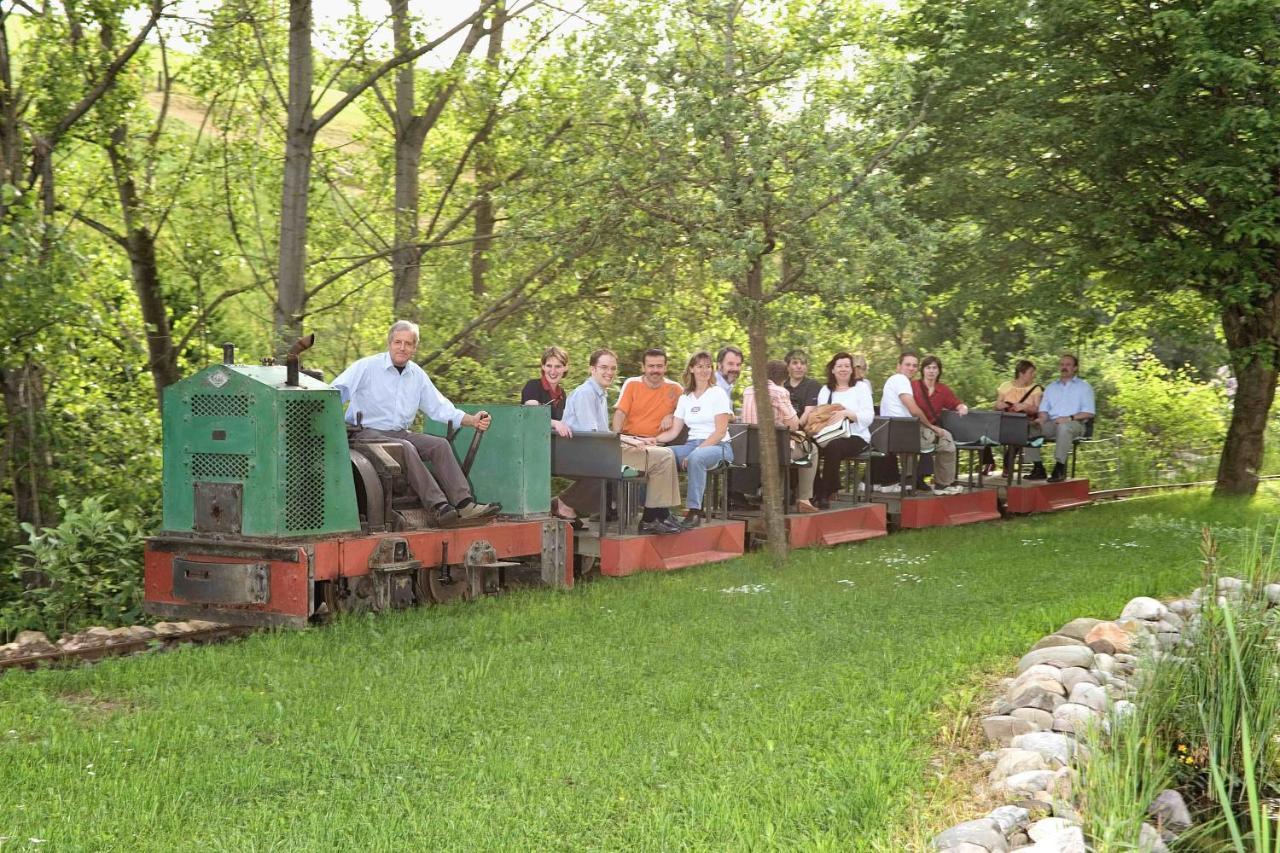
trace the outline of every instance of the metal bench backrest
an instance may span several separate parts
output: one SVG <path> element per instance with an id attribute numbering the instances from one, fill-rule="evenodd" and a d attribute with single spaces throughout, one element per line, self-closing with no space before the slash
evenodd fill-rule
<path id="1" fill-rule="evenodd" d="M 873 448 L 884 453 L 921 453 L 920 445 L 919 424 L 915 418 L 907 417 L 876 417 L 870 429 Z"/>
<path id="2" fill-rule="evenodd" d="M 622 447 L 617 433 L 580 431 L 575 433 L 571 439 L 556 435 L 552 437 L 551 472 L 554 476 L 584 478 L 617 479 L 621 477 L 622 463 Z"/>
<path id="3" fill-rule="evenodd" d="M 1002 413 L 991 411 L 980 411 L 970 410 L 967 414 L 962 416 L 952 410 L 945 410 L 940 414 L 939 425 L 951 433 L 954 441 L 958 444 L 996 445 L 1001 443 L 1001 436 L 1003 425 Z"/>

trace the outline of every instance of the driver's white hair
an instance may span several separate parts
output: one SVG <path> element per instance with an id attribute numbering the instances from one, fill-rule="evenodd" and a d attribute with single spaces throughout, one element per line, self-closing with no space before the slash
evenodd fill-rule
<path id="1" fill-rule="evenodd" d="M 389 346 L 396 333 L 406 331 L 411 332 L 416 346 L 420 339 L 419 326 L 411 321 L 401 319 L 393 323 L 389 329 L 387 341 Z"/>

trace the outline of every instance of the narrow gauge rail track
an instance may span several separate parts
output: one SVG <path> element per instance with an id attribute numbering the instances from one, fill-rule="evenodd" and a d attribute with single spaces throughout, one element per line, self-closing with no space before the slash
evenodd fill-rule
<path id="1" fill-rule="evenodd" d="M 0 660 L 0 671 L 7 669 L 32 669 L 42 665 L 56 665 L 96 661 L 104 658 L 129 655 L 160 649 L 171 648 L 184 643 L 205 644 L 238 638 L 261 629 L 256 627 L 220 625 L 181 633 L 142 639 L 129 639 L 107 644 L 71 650 L 60 650 Z M 1187 489 L 1214 485 L 1214 481 L 1195 481 L 1179 483 L 1155 484 L 1090 491 L 1090 497 L 1096 500 L 1113 501 L 1159 491 Z M 1280 480 L 1280 475 L 1271 475 L 1258 478 L 1262 481 Z"/>
<path id="2" fill-rule="evenodd" d="M 172 648 L 185 643 L 207 644 L 241 637 L 260 629 L 247 626 L 220 625 L 145 639 L 139 638 L 122 639 L 116 642 L 71 650 L 59 650 L 0 660 L 0 671 L 7 669 L 33 669 L 43 665 L 56 665 L 80 662 L 90 662 L 109 657 L 130 655 L 148 651 Z"/>

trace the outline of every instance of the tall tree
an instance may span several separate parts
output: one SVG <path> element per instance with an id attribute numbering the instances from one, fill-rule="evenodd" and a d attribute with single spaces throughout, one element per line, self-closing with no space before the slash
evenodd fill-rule
<path id="1" fill-rule="evenodd" d="M 1218 471 L 1216 494 L 1252 494 L 1257 486 L 1266 424 L 1280 373 L 1280 67 L 1280 20 L 1274 3 L 1200 0 L 1035 3 L 1028 0 L 979 0 L 959 6 L 920 3 L 905 21 L 904 41 L 922 51 L 928 76 L 936 81 L 935 143 L 915 164 L 921 193 L 933 213 L 957 224 L 975 223 L 982 229 L 976 241 L 988 263 L 967 266 L 970 274 L 991 276 L 994 266 L 1013 281 L 1025 276 L 1031 295 L 1067 295 L 1079 314 L 1098 298 L 1119 292 L 1132 304 L 1151 304 L 1182 288 L 1196 291 L 1216 311 L 1239 385 Z"/>
<path id="2" fill-rule="evenodd" d="M 770 312 L 777 299 L 799 291 L 837 293 L 857 279 L 858 237 L 854 224 L 871 216 L 879 193 L 887 187 L 882 167 L 914 133 L 921 117 L 904 112 L 906 90 L 889 73 L 900 66 L 874 51 L 870 17 L 851 3 L 804 0 L 765 3 L 743 0 L 692 0 L 683 4 L 637 3 L 610 11 L 611 30 L 600 51 L 600 78 L 626 97 L 617 102 L 618 120 L 602 127 L 609 140 L 608 183 L 626 203 L 641 212 L 644 224 L 662 245 L 687 251 L 733 287 L 727 307 L 746 329 L 755 398 L 768 401 L 766 363 L 770 355 Z M 786 541 L 779 458 L 772 407 L 761 403 L 761 460 L 769 546 L 778 561 L 785 557 Z"/>

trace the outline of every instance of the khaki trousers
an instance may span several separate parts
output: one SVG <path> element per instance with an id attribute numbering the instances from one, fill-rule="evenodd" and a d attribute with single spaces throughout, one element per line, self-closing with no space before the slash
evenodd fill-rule
<path id="1" fill-rule="evenodd" d="M 955 481 L 957 453 L 956 446 L 950 433 L 944 430 L 941 437 L 937 436 L 931 429 L 922 425 L 920 429 L 920 444 L 923 452 L 933 448 L 933 480 L 935 487 L 941 488 L 951 486 Z"/>
<path id="2" fill-rule="evenodd" d="M 678 469 L 674 452 L 670 448 L 654 446 L 637 447 L 622 446 L 622 460 L 624 464 L 644 472 L 646 479 L 645 507 L 650 508 L 662 508 L 680 505 L 681 500 L 679 490 Z"/>
<path id="3" fill-rule="evenodd" d="M 1085 423 L 1081 421 L 1070 420 L 1062 424 L 1056 424 L 1051 421 L 1044 423 L 1043 429 L 1046 440 L 1054 440 L 1054 456 L 1056 462 L 1065 465 L 1070 458 L 1073 446 L 1074 439 L 1085 434 Z"/>

